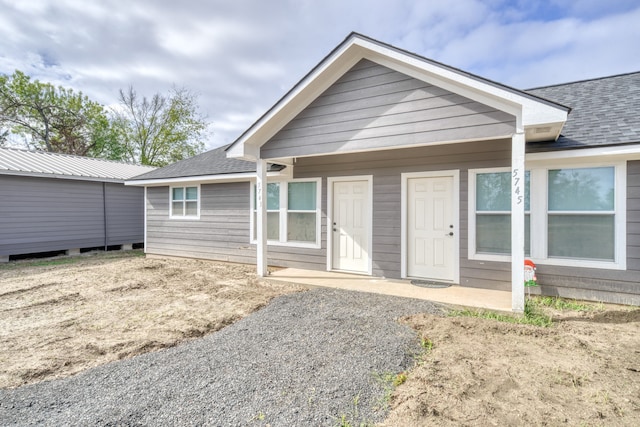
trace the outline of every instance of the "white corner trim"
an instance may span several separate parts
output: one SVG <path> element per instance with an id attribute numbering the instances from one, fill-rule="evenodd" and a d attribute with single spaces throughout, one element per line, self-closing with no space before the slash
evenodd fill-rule
<path id="1" fill-rule="evenodd" d="M 144 187 L 144 223 L 143 246 L 144 244 L 143 250 L 146 255 L 147 252 L 147 244 L 148 212 L 148 202 L 147 187 Z"/>

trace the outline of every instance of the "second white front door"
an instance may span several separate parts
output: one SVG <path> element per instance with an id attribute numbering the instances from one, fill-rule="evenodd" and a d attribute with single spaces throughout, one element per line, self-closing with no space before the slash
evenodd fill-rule
<path id="1" fill-rule="evenodd" d="M 432 177 L 415 177 L 407 178 L 407 273 L 409 277 L 448 281 L 453 281 L 455 277 L 455 244 L 456 246 L 454 216 L 454 176 L 434 176 Z"/>
<path id="2" fill-rule="evenodd" d="M 330 229 L 332 233 L 332 269 L 364 273 L 369 273 L 369 250 L 371 205 L 370 196 L 370 181 L 366 179 L 360 180 L 354 178 L 354 180 L 337 180 L 332 182 L 332 224 Z"/>

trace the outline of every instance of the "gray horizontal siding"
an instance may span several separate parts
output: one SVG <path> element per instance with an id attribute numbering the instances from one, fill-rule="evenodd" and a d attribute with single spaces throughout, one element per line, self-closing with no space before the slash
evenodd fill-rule
<path id="1" fill-rule="evenodd" d="M 255 248 L 249 245 L 249 195 L 250 187 L 248 182 L 235 183 L 209 184 L 201 186 L 201 211 L 199 220 L 169 219 L 169 187 L 148 187 L 147 192 L 147 239 L 146 252 L 152 254 L 199 258 L 242 263 L 255 263 Z"/>
<path id="2" fill-rule="evenodd" d="M 296 178 L 311 177 L 323 177 L 323 200 L 326 200 L 327 178 L 335 176 L 373 175 L 373 275 L 391 278 L 400 278 L 401 274 L 401 173 L 414 172 L 448 170 L 460 170 L 461 208 L 460 248 L 461 256 L 461 284 L 467 286 L 479 286 L 503 289 L 510 289 L 510 273 L 505 274 L 504 267 L 497 262 L 493 265 L 466 260 L 467 248 L 466 220 L 467 198 L 467 169 L 474 168 L 495 167 L 508 165 L 510 160 L 510 140 L 494 140 L 477 142 L 352 154 L 297 159 L 294 171 Z M 323 201 L 323 227 L 325 227 L 327 203 Z M 481 277 L 493 277 L 488 283 L 477 279 Z M 326 231 L 322 234 L 323 248 L 326 247 Z M 324 264 L 318 269 L 326 269 L 326 259 Z M 293 251 L 290 256 L 295 257 Z"/>
<path id="3" fill-rule="evenodd" d="M 632 161 L 627 163 L 627 269 L 623 271 L 619 270 L 611 270 L 538 265 L 538 278 L 541 285 L 541 292 L 545 294 L 582 299 L 596 300 L 616 303 L 640 305 L 640 161 Z"/>
<path id="4" fill-rule="evenodd" d="M 105 245 L 105 238 L 103 194 L 103 184 L 98 182 L 28 177 L 11 176 L 1 175 L 0 183 L 0 255 L 14 255 L 101 246 Z M 106 184 L 109 232 L 113 232 L 113 239 L 108 239 L 107 244 L 139 243 L 143 241 L 143 197 L 141 189 L 130 187 L 125 188 L 123 184 Z"/>
<path id="5" fill-rule="evenodd" d="M 492 138 L 512 134 L 515 124 L 514 117 L 503 112 L 365 60 L 355 66 L 290 122 L 261 148 L 262 158 L 269 158 L 335 153 L 368 149 L 379 149 L 437 142 L 487 138 Z"/>
<path id="6" fill-rule="evenodd" d="M 107 228 L 107 245 L 118 245 L 143 242 L 144 238 L 144 189 L 139 187 L 126 187 L 120 184 L 105 184 Z"/>

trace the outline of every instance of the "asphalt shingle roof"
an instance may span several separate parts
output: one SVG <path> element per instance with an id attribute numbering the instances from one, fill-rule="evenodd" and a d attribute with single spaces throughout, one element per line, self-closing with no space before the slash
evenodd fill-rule
<path id="1" fill-rule="evenodd" d="M 128 164 L 114 161 L 63 154 L 12 148 L 0 148 L 0 175 L 36 176 L 111 182 L 121 182 L 135 176 L 156 169 L 152 167 Z"/>
<path id="2" fill-rule="evenodd" d="M 256 172 L 256 163 L 231 158 L 227 158 L 225 150 L 229 145 L 226 145 L 206 152 L 184 160 L 177 162 L 156 170 L 135 177 L 133 180 L 161 179 L 182 177 L 201 176 L 237 173 Z"/>
<path id="3" fill-rule="evenodd" d="M 626 74 L 531 89 L 526 92 L 569 106 L 572 110 L 564 127 L 561 136 L 557 141 L 551 142 L 532 143 L 528 144 L 528 151 L 547 151 L 551 149 L 569 149 L 608 145 L 616 145 L 640 142 L 640 72 Z"/>

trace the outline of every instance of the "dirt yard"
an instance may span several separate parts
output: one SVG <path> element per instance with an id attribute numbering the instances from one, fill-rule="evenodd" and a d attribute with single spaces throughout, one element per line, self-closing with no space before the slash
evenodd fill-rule
<path id="1" fill-rule="evenodd" d="M 145 352 L 175 345 L 179 342 L 217 330 L 263 306 L 275 296 L 300 290 L 292 286 L 269 284 L 256 278 L 255 269 L 249 266 L 191 260 L 145 259 L 139 251 L 124 253 L 107 253 L 33 262 L 22 262 L 0 265 L 0 388 L 9 388 L 48 379 L 71 375 L 88 368 Z"/>
<path id="2" fill-rule="evenodd" d="M 405 374 L 396 376 L 398 386 L 389 398 L 390 413 L 385 425 L 485 426 L 536 425 L 640 426 L 640 309 L 615 306 L 589 305 L 567 309 L 541 308 L 553 315 L 554 323 L 548 327 L 506 323 L 478 317 L 440 317 L 424 314 L 400 320 L 415 329 L 424 346 L 424 354 L 416 355 L 417 365 Z M 217 330 L 264 305 L 274 296 L 300 290 L 294 287 L 269 284 L 257 279 L 253 267 L 201 261 L 145 259 L 134 252 L 12 264 L 0 266 L 0 387 L 5 388 L 73 374 L 90 367 L 164 347 Z"/>
<path id="3" fill-rule="evenodd" d="M 425 354 L 414 369 L 408 373 L 406 381 L 396 388 L 390 403 L 392 409 L 385 426 L 460 426 L 510 426 L 523 425 L 546 426 L 640 426 L 640 310 L 616 306 L 590 306 L 589 311 L 550 310 L 555 323 L 548 327 L 504 323 L 495 320 L 463 317 L 437 317 L 430 315 L 419 315 L 403 320 L 417 330 L 426 348 Z"/>

